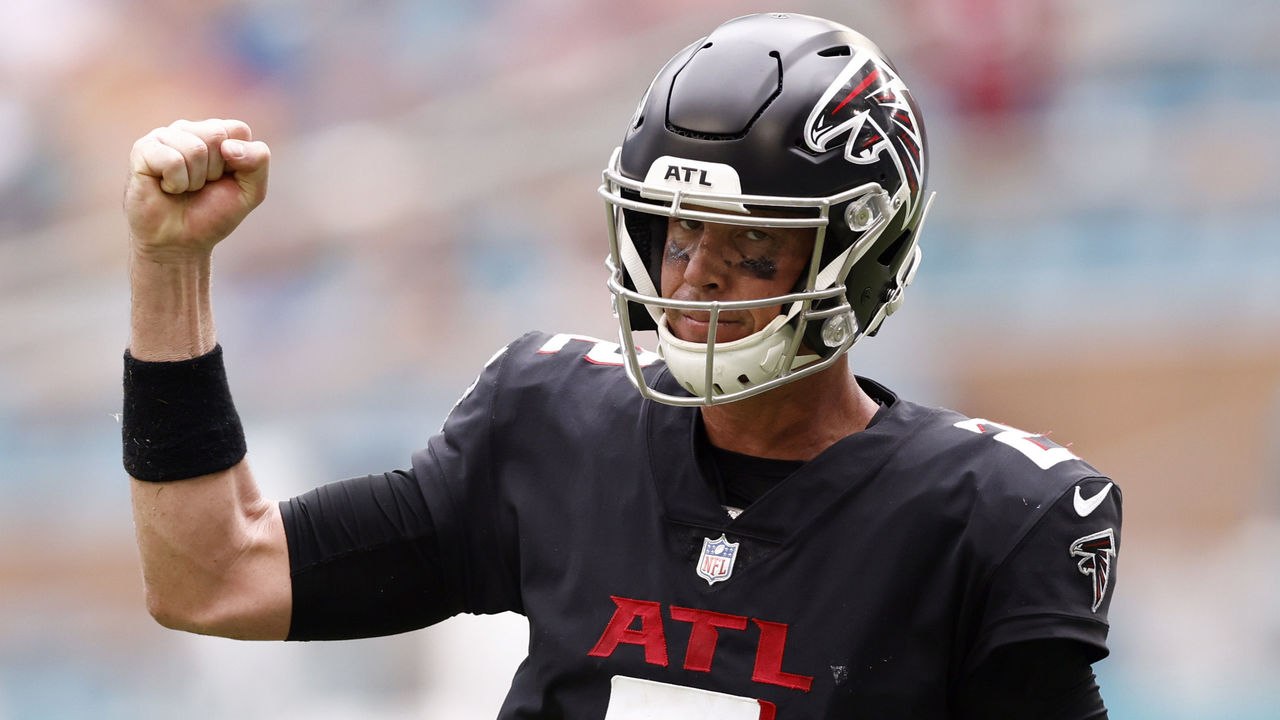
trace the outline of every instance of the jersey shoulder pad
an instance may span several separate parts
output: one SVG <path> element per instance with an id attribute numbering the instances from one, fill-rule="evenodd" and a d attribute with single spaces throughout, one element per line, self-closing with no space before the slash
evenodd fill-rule
<path id="1" fill-rule="evenodd" d="M 971 533 L 1010 538 L 1020 536 L 1055 506 L 1071 511 L 1071 500 L 1064 497 L 1078 491 L 1084 504 L 1111 480 L 1070 449 L 1050 439 L 1047 433 L 1034 433 L 982 418 L 970 418 L 950 410 L 912 406 L 916 421 L 912 423 L 910 437 L 896 453 L 891 468 L 896 477 L 930 477 L 925 491 L 936 500 L 939 511 L 964 520 Z M 1119 487 L 1109 492 L 1118 499 Z"/>
<path id="2" fill-rule="evenodd" d="M 969 418 L 953 411 L 938 411 L 930 428 L 935 441 L 945 443 L 956 467 L 972 473 L 974 479 L 983 491 L 1016 494 L 1021 497 L 1053 502 L 1068 487 L 1086 478 L 1102 477 L 1102 473 L 1076 454 L 1072 449 L 1053 440 L 1050 432 L 1029 432 L 1003 423 L 982 418 Z"/>
<path id="3" fill-rule="evenodd" d="M 535 332 L 522 335 L 499 352 L 501 363 L 495 363 L 491 360 L 479 382 L 484 385 L 486 375 L 493 374 L 491 392 L 499 393 L 523 406 L 533 403 L 552 401 L 558 406 L 575 403 L 591 405 L 601 402 L 607 397 L 640 397 L 627 379 L 623 353 L 617 343 L 579 334 Z M 652 353 L 643 353 L 641 363 L 656 363 L 657 357 Z M 493 366 L 501 365 L 499 373 Z"/>
<path id="4" fill-rule="evenodd" d="M 508 372 L 540 382 L 561 376 L 625 377 L 624 367 L 626 362 L 623 350 L 618 343 L 586 335 L 569 333 L 550 333 L 537 331 L 528 333 L 508 346 Z M 639 360 L 642 368 L 659 362 L 656 353 L 641 351 Z"/>
<path id="5" fill-rule="evenodd" d="M 555 429 L 597 427 L 603 417 L 638 417 L 639 394 L 628 381 L 617 344 L 581 335 L 555 334 L 534 331 L 519 337 L 493 354 L 477 377 L 463 392 L 447 416 L 440 432 L 454 442 L 461 443 L 492 436 L 553 436 Z"/>
<path id="6" fill-rule="evenodd" d="M 1013 538 L 1020 537 L 1039 523 L 1109 517 L 1118 528 L 1120 507 L 1120 490 L 1113 481 L 1065 446 L 1050 439 L 1048 433 L 1034 433 L 983 418 L 971 418 L 949 411 L 938 411 L 928 430 L 936 442 L 945 442 L 947 447 L 936 456 L 945 459 L 950 481 L 963 486 L 960 495 L 970 498 L 970 532 Z M 993 542 L 995 548 L 1003 543 Z"/>

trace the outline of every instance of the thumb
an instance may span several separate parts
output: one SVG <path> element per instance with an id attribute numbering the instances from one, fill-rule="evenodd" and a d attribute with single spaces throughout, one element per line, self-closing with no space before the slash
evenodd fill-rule
<path id="1" fill-rule="evenodd" d="M 234 139 L 225 139 L 219 147 L 227 169 L 233 171 L 236 182 L 255 205 L 265 196 L 270 157 L 270 151 L 266 143 L 259 141 L 245 141 Z"/>

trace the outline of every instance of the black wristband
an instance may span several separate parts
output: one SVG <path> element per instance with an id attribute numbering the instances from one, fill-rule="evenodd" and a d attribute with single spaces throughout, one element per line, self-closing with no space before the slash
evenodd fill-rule
<path id="1" fill-rule="evenodd" d="M 174 362 L 138 361 L 126 350 L 124 358 L 124 400 L 122 426 L 124 468 L 132 477 L 149 482 L 162 482 L 191 478 L 224 470 L 238 463 L 247 452 L 243 429 L 232 400 L 226 376 L 221 345 L 217 345 L 211 352 L 196 358 Z"/>

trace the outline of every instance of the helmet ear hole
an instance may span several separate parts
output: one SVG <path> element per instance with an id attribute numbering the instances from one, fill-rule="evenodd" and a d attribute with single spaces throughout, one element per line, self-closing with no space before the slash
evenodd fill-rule
<path id="1" fill-rule="evenodd" d="M 883 250 L 877 258 L 877 262 L 884 267 L 892 267 L 896 262 L 901 260 L 901 256 L 911 237 L 912 230 L 904 230 L 898 237 Z"/>

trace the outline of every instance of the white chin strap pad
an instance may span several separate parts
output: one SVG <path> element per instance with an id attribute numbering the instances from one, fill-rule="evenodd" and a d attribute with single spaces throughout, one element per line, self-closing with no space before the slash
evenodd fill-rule
<path id="1" fill-rule="evenodd" d="M 622 211 L 618 209 L 616 221 L 620 259 L 632 282 L 634 287 L 639 294 L 658 297 L 659 291 L 655 286 L 644 261 L 640 256 L 628 231 Z M 661 309 L 648 304 L 643 305 L 654 321 L 658 323 L 662 313 Z"/>
<path id="2" fill-rule="evenodd" d="M 779 315 L 764 328 L 744 338 L 726 343 L 715 343 L 711 371 L 712 396 L 726 394 L 757 386 L 777 378 L 781 373 L 786 350 L 795 332 L 786 315 Z M 698 396 L 707 396 L 706 380 L 709 343 L 684 341 L 671 334 L 666 317 L 663 313 L 658 322 L 658 354 L 664 360 L 675 379 L 689 392 Z M 791 369 L 797 369 L 819 359 L 817 355 L 797 356 Z"/>

